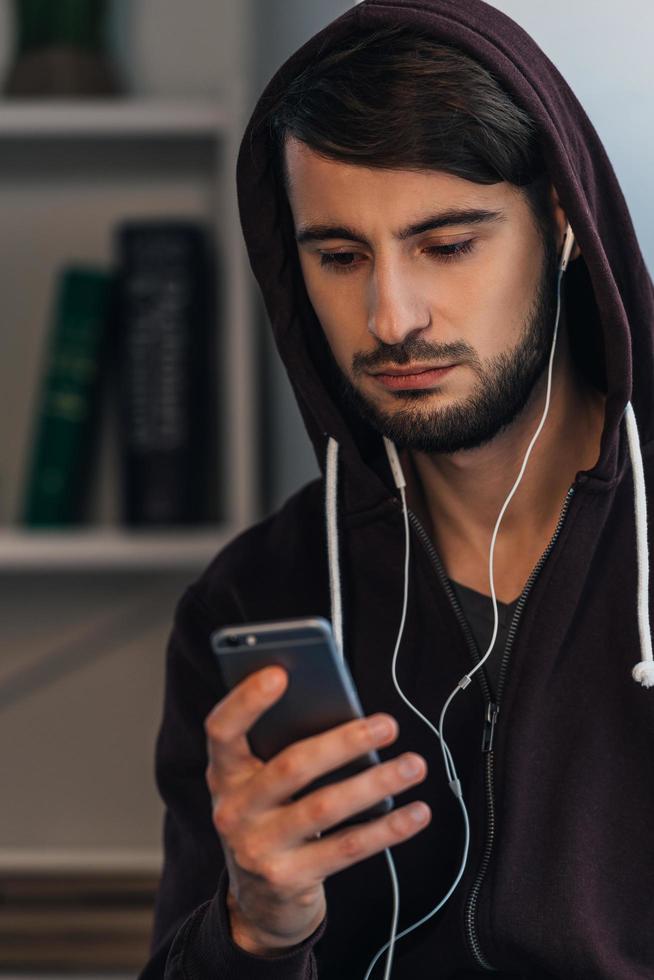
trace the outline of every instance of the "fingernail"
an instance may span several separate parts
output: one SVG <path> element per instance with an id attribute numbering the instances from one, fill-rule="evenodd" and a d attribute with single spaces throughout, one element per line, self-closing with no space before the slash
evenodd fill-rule
<path id="1" fill-rule="evenodd" d="M 265 673 L 261 679 L 261 687 L 264 692 L 271 693 L 280 688 L 282 681 L 282 676 L 279 671 L 270 671 Z"/>
<path id="2" fill-rule="evenodd" d="M 410 757 L 401 761 L 398 768 L 399 768 L 400 775 L 406 778 L 410 778 L 418 775 L 422 770 L 422 765 L 420 761 L 414 757 Z"/>
<path id="3" fill-rule="evenodd" d="M 415 803 L 409 809 L 409 818 L 416 824 L 423 824 L 429 819 L 430 811 L 426 804 L 422 803 Z"/>
<path id="4" fill-rule="evenodd" d="M 384 718 L 379 718 L 369 722 L 369 729 L 370 733 L 373 738 L 382 738 L 389 737 L 393 731 L 393 727 L 389 720 Z"/>

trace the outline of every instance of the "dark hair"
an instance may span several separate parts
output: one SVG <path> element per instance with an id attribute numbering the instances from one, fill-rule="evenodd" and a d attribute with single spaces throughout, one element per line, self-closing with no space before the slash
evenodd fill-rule
<path id="1" fill-rule="evenodd" d="M 542 233 L 547 236 L 552 226 L 548 178 L 539 144 L 536 126 L 527 113 L 519 107 L 485 67 L 454 47 L 436 41 L 415 28 L 400 26 L 349 36 L 346 43 L 311 62 L 290 84 L 265 116 L 276 148 L 277 171 L 285 184 L 284 143 L 291 135 L 326 157 L 370 167 L 442 171 L 483 185 L 506 181 L 523 189 Z"/>

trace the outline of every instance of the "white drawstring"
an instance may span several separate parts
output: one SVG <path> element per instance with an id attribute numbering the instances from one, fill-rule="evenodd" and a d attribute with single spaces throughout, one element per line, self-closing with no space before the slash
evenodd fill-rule
<path id="1" fill-rule="evenodd" d="M 638 578 L 638 622 L 642 660 L 632 670 L 633 679 L 647 688 L 654 686 L 654 659 L 652 649 L 649 608 L 649 560 L 646 491 L 641 448 L 636 420 L 631 401 L 626 406 L 625 415 L 634 486 L 634 507 L 636 527 Z"/>
<path id="2" fill-rule="evenodd" d="M 326 496 L 325 505 L 327 529 L 327 537 L 331 614 L 332 627 L 337 648 L 342 658 L 344 657 L 343 642 L 342 607 L 339 551 L 338 542 L 337 511 L 338 448 L 338 442 L 330 436 L 327 449 L 325 490 Z"/>
<path id="3" fill-rule="evenodd" d="M 338 468 L 338 442 L 331 436 L 328 443 L 326 461 L 325 496 L 331 614 L 333 632 L 339 653 L 344 659 L 342 620 L 342 604 L 338 536 L 337 512 Z M 385 966 L 384 980 L 390 980 L 399 913 L 400 904 L 398 879 L 390 849 L 386 847 L 385 854 L 391 878 L 393 897 L 393 908 L 391 932 L 391 939 L 376 956 L 366 975 L 367 980 L 378 957 L 388 948 L 388 953 Z M 407 603 L 406 586 L 408 582 L 405 569 L 405 591 L 402 624 L 396 647 L 396 653 L 401 638 Z M 408 549 L 408 526 L 406 532 L 406 543 Z"/>

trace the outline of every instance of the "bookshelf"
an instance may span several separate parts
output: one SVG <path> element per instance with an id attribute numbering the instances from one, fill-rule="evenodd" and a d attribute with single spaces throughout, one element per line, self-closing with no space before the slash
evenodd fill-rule
<path id="1" fill-rule="evenodd" d="M 244 122 L 243 102 L 235 86 L 229 97 L 212 99 L 133 98 L 71 102 L 0 103 L 0 189 L 4 242 L 0 276 L 3 305 L 0 387 L 7 410 L 0 414 L 0 572 L 3 582 L 0 613 L 4 626 L 1 663 L 0 764 L 15 805 L 0 823 L 0 873 L 23 878 L 41 874 L 62 880 L 72 869 L 107 877 L 119 873 L 156 877 L 161 865 L 161 805 L 153 778 L 154 740 L 161 713 L 165 652 L 176 602 L 188 584 L 225 544 L 257 516 L 256 404 L 251 279 L 237 213 L 234 166 Z M 206 221 L 215 238 L 218 284 L 216 389 L 211 398 L 219 441 L 222 520 L 200 526 L 140 531 L 122 526 L 119 519 L 119 459 L 115 417 L 104 411 L 90 524 L 60 531 L 25 528 L 17 524 L 35 403 L 57 272 L 69 260 L 109 267 L 113 261 L 111 231 L 119 221 L 133 217 L 156 218 L 162 215 Z M 47 773 L 58 773 L 47 816 L 37 802 Z M 100 765 L 102 784 L 94 787 L 91 773 Z M 143 622 L 133 612 L 143 605 Z"/>
<path id="2" fill-rule="evenodd" d="M 16 283 L 11 260 L 5 264 L 3 295 L 9 295 L 10 310 L 4 313 L 15 361 L 0 368 L 0 383 L 16 409 L 11 422 L 0 423 L 0 438 L 8 450 L 0 484 L 0 571 L 84 570 L 126 570 L 169 567 L 171 571 L 201 569 L 223 544 L 254 519 L 257 501 L 256 444 L 249 272 L 237 214 L 234 173 L 236 156 L 245 118 L 241 99 L 234 85 L 228 98 L 212 99 L 121 98 L 104 100 L 0 102 L 0 173 L 0 207 L 10 216 L 24 206 L 25 225 L 32 221 L 35 227 L 16 243 L 16 264 L 22 263 Z M 112 227 L 125 217 L 156 217 L 160 214 L 196 218 L 208 222 L 216 244 L 218 293 L 216 391 L 212 393 L 217 420 L 223 522 L 199 528 L 131 532 L 120 527 L 117 512 L 119 463 L 110 413 L 102 435 L 92 526 L 61 532 L 38 533 L 17 526 L 15 519 L 22 493 L 42 348 L 49 319 L 56 268 L 72 257 L 109 266 Z M 20 290 L 20 278 L 26 276 L 30 239 L 38 241 L 33 291 Z M 43 206 L 62 218 L 70 204 L 70 223 L 61 237 L 52 236 L 52 220 Z M 35 186 L 41 203 L 29 198 Z"/>

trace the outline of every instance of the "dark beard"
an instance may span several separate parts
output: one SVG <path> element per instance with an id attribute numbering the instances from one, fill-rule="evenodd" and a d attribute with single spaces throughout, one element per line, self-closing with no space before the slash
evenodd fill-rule
<path id="1" fill-rule="evenodd" d="M 557 262 L 556 245 L 552 239 L 546 246 L 541 279 L 535 300 L 526 322 L 522 338 L 512 350 L 500 353 L 483 366 L 472 347 L 464 343 L 439 344 L 410 337 L 405 344 L 393 345 L 381 344 L 373 353 L 355 355 L 353 362 L 354 377 L 376 366 L 402 366 L 414 362 L 465 360 L 479 378 L 471 395 L 464 401 L 432 411 L 420 411 L 420 403 L 433 395 L 435 390 L 395 391 L 395 399 L 406 407 L 392 413 L 381 411 L 363 395 L 342 372 L 338 371 L 341 396 L 377 431 L 391 440 L 398 449 L 410 449 L 426 453 L 450 453 L 477 448 L 491 441 L 520 415 L 549 362 L 556 315 Z"/>

